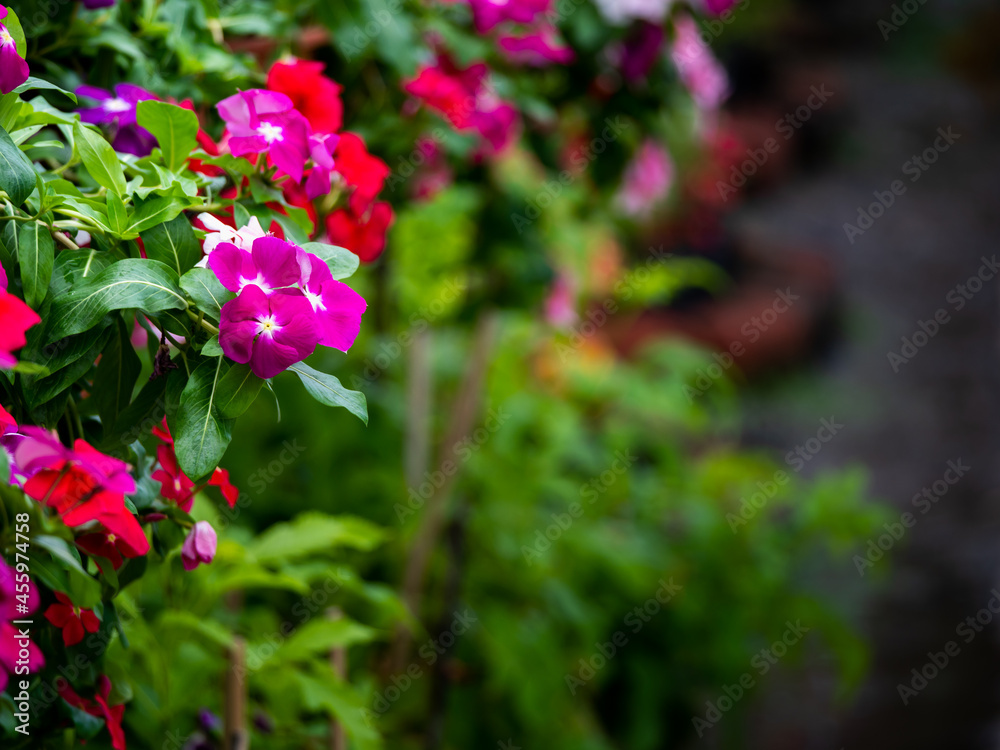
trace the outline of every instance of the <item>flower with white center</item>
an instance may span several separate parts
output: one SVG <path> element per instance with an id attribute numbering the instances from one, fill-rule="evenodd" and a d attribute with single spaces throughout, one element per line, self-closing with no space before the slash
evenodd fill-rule
<path id="1" fill-rule="evenodd" d="M 268 122 L 264 122 L 258 127 L 256 132 L 264 138 L 269 145 L 275 142 L 280 142 L 284 140 L 283 131 L 282 127 Z"/>

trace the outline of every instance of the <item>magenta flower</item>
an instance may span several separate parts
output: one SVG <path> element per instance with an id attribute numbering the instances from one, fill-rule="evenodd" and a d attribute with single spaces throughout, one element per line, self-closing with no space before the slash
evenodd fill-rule
<path id="1" fill-rule="evenodd" d="M 476 28 L 479 33 L 486 33 L 504 21 L 510 21 L 523 24 L 528 24 L 534 21 L 537 16 L 544 14 L 549 10 L 550 0 L 468 0 L 472 9 Z"/>
<path id="2" fill-rule="evenodd" d="M 8 94 L 26 81 L 29 75 L 29 68 L 26 62 L 18 53 L 15 41 L 5 25 L 0 23 L 0 94 Z M 0 21 L 8 15 L 8 9 L 0 4 Z"/>
<path id="3" fill-rule="evenodd" d="M 278 289 L 296 284 L 301 276 L 296 258 L 297 247 L 271 235 L 255 239 L 250 253 L 229 242 L 219 244 L 209 256 L 208 265 L 226 289 L 240 294 L 248 285 L 255 285 L 266 295 L 271 295 Z"/>
<path id="4" fill-rule="evenodd" d="M 572 49 L 564 45 L 558 37 L 555 28 L 549 25 L 544 25 L 531 32 L 521 36 L 511 35 L 501 35 L 498 39 L 499 46 L 512 62 L 521 63 L 537 67 L 547 66 L 552 63 L 561 64 L 569 64 L 574 60 L 575 56 Z"/>
<path id="5" fill-rule="evenodd" d="M 206 521 L 197 521 L 186 538 L 182 546 L 181 555 L 184 569 L 188 571 L 193 570 L 201 564 L 210 564 L 214 558 L 217 548 L 217 534 L 211 525 Z"/>
<path id="6" fill-rule="evenodd" d="M 271 378 L 310 355 L 314 350 L 321 336 L 312 305 L 301 291 L 283 289 L 269 296 L 255 284 L 250 284 L 234 299 L 227 302 L 221 309 L 220 344 L 226 356 L 238 363 L 249 363 L 252 371 L 260 378 Z"/>
<path id="7" fill-rule="evenodd" d="M 311 200 L 329 193 L 331 189 L 331 179 L 335 164 L 333 156 L 341 137 L 335 134 L 316 134 L 309 137 L 310 155 L 314 165 L 305 184 L 306 195 Z"/>
<path id="8" fill-rule="evenodd" d="M 685 86 L 698 106 L 705 110 L 716 110 L 729 94 L 729 84 L 725 71 L 701 36 L 697 24 L 690 16 L 683 15 L 676 18 L 675 23 L 676 36 L 671 51 L 671 57 Z"/>
<path id="9" fill-rule="evenodd" d="M 18 583 L 16 572 L 0 558 L 0 692 L 6 688 L 10 675 L 14 674 L 23 649 L 27 654 L 27 672 L 35 672 L 45 665 L 44 656 L 35 644 L 29 639 L 21 637 L 17 626 L 10 624 L 12 620 L 28 618 L 39 606 L 39 595 L 33 583 L 28 580 L 27 595 L 27 605 L 25 610 L 18 610 L 22 603 L 17 599 Z"/>
<path id="10" fill-rule="evenodd" d="M 720 15 L 736 4 L 736 0 L 704 0 L 704 4 L 708 13 L 715 15 Z"/>
<path id="11" fill-rule="evenodd" d="M 627 81 L 632 82 L 645 78 L 659 57 L 664 38 L 664 31 L 661 25 L 641 21 L 625 40 L 619 63 L 623 76 Z"/>
<path id="12" fill-rule="evenodd" d="M 674 166 L 669 154 L 664 147 L 652 140 L 645 140 L 625 170 L 622 187 L 617 199 L 619 206 L 626 215 L 636 217 L 648 215 L 654 206 L 667 196 L 673 180 Z"/>
<path id="13" fill-rule="evenodd" d="M 100 102 L 98 106 L 80 110 L 81 120 L 86 123 L 109 126 L 114 134 L 112 144 L 116 151 L 141 156 L 149 155 L 156 144 L 156 139 L 147 131 L 137 125 L 137 106 L 140 101 L 157 100 L 156 96 L 150 92 L 131 84 L 117 84 L 113 93 L 106 90 L 86 85 L 78 87 L 75 92 L 79 96 Z"/>
<path id="14" fill-rule="evenodd" d="M 349 286 L 333 278 L 328 266 L 321 258 L 299 249 L 298 259 L 301 275 L 299 287 L 314 311 L 320 336 L 319 344 L 346 352 L 353 344 L 360 330 L 361 318 L 367 307 L 365 300 Z"/>
<path id="15" fill-rule="evenodd" d="M 105 8 L 114 6 L 117 0 L 83 0 L 84 7 L 91 10 Z"/>
<path id="16" fill-rule="evenodd" d="M 238 93 L 218 103 L 217 109 L 224 120 L 230 133 L 229 146 L 231 153 L 237 157 L 249 154 L 267 154 L 271 162 L 296 182 L 301 181 L 306 163 L 310 156 L 309 142 L 310 128 L 307 120 L 294 108 L 290 99 L 283 94 L 266 90 L 256 89 Z"/>

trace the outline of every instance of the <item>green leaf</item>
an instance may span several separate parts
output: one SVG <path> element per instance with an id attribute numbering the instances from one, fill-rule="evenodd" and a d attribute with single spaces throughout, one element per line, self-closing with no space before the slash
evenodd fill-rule
<path id="1" fill-rule="evenodd" d="M 333 648 L 349 647 L 357 644 L 371 642 L 379 634 L 373 629 L 346 618 L 331 620 L 316 618 L 306 623 L 294 631 L 282 647 L 280 653 L 281 659 L 285 661 L 298 660 L 307 660 L 318 655 L 328 654 Z"/>
<path id="2" fill-rule="evenodd" d="M 194 112 L 169 103 L 151 100 L 139 102 L 137 109 L 137 120 L 139 125 L 153 134 L 158 142 L 167 168 L 176 172 L 183 167 L 186 160 L 197 145 L 198 119 Z"/>
<path id="3" fill-rule="evenodd" d="M 120 412 L 129 405 L 134 388 L 142 368 L 141 363 L 131 343 L 128 328 L 119 320 L 117 333 L 103 352 L 97 370 L 92 394 L 102 425 L 109 426 L 114 424 Z"/>
<path id="4" fill-rule="evenodd" d="M 180 397 L 180 407 L 173 420 L 168 419 L 175 442 L 175 450 L 180 467 L 193 481 L 198 482 L 210 475 L 218 465 L 231 440 L 232 420 L 222 418 L 218 411 L 219 382 L 227 371 L 224 358 L 206 360 L 194 370 Z"/>
<path id="5" fill-rule="evenodd" d="M 75 546 L 71 546 L 67 541 L 60 537 L 45 535 L 39 535 L 32 538 L 32 543 L 45 549 L 51 554 L 53 558 L 63 563 L 65 567 L 74 569 L 84 575 L 88 575 L 83 567 L 80 555 Z"/>
<path id="6" fill-rule="evenodd" d="M 236 418 L 243 414 L 255 400 L 264 383 L 262 379 L 253 374 L 249 366 L 245 364 L 234 364 L 219 383 L 218 409 L 221 416 L 228 418 Z"/>
<path id="7" fill-rule="evenodd" d="M 287 368 L 298 375 L 306 389 L 314 399 L 326 405 L 345 408 L 368 425 L 368 416 L 366 399 L 363 393 L 345 388 L 335 376 L 322 373 L 300 362 Z"/>
<path id="8" fill-rule="evenodd" d="M 334 279 L 338 280 L 350 277 L 357 271 L 360 261 L 359 256 L 342 247 L 316 242 L 305 243 L 302 248 L 308 252 L 316 255 L 326 262 Z"/>
<path id="9" fill-rule="evenodd" d="M 384 538 L 384 532 L 373 524 L 362 519 L 348 516 L 335 517 L 317 512 L 299 514 L 293 521 L 274 525 L 262 534 L 247 548 L 260 563 L 270 563 L 296 559 L 313 555 L 333 552 L 340 547 L 369 551 L 381 544 Z"/>
<path id="10" fill-rule="evenodd" d="M 78 100 L 75 94 L 47 81 L 31 76 L 29 76 L 25 82 L 13 90 L 13 93 L 20 94 L 33 90 L 51 90 L 56 91 L 64 95 L 77 104 Z"/>
<path id="11" fill-rule="evenodd" d="M 142 238 L 146 254 L 148 258 L 162 262 L 176 270 L 180 276 L 193 267 L 202 256 L 201 247 L 195 236 L 194 231 L 189 221 L 184 216 L 178 216 L 172 220 L 153 227 L 143 233 Z M 183 279 L 181 283 L 183 289 Z"/>
<path id="12" fill-rule="evenodd" d="M 129 222 L 125 236 L 132 238 L 155 226 L 174 219 L 183 211 L 187 204 L 181 199 L 174 197 L 158 197 L 145 201 L 142 205 L 137 207 Z"/>
<path id="13" fill-rule="evenodd" d="M 0 127 L 0 189 L 6 192 L 15 206 L 21 206 L 34 189 L 36 184 L 36 174 L 29 159 L 15 144 L 6 130 Z"/>
<path id="14" fill-rule="evenodd" d="M 7 8 L 8 13 L 2 22 L 7 28 L 15 42 L 15 47 L 20 57 L 25 58 L 27 49 L 26 44 L 26 38 L 21 24 L 17 15 L 12 8 Z"/>
<path id="15" fill-rule="evenodd" d="M 113 233 L 120 236 L 125 234 L 127 227 L 127 212 L 122 198 L 113 192 L 107 192 L 107 210 L 109 226 Z"/>
<path id="16" fill-rule="evenodd" d="M 115 151 L 99 132 L 84 126 L 79 122 L 75 122 L 73 126 L 73 133 L 77 150 L 84 165 L 91 176 L 99 185 L 113 191 L 120 197 L 124 197 L 126 190 L 126 183 L 123 170 Z"/>
<path id="17" fill-rule="evenodd" d="M 25 397 L 29 407 L 33 410 L 62 393 L 77 380 L 87 374 L 109 339 L 111 331 L 106 329 L 99 332 L 96 338 L 86 334 L 79 337 L 73 337 L 64 340 L 67 353 L 73 351 L 89 342 L 89 347 L 76 357 L 71 358 L 64 353 L 58 359 L 65 364 L 52 372 L 52 374 L 44 377 L 25 379 Z M 43 348 L 43 354 L 50 349 L 57 349 L 58 345 Z"/>
<path id="18" fill-rule="evenodd" d="M 219 342 L 218 336 L 213 336 L 205 343 L 201 350 L 201 355 L 208 357 L 219 357 L 224 355 L 224 353 Z"/>
<path id="19" fill-rule="evenodd" d="M 308 711 L 323 711 L 340 722 L 350 737 L 353 746 L 361 747 L 363 742 L 373 743 L 378 741 L 378 733 L 365 721 L 366 702 L 347 684 L 327 679 L 317 679 L 302 671 L 293 671 L 292 675 L 299 688 L 303 707 Z"/>
<path id="20" fill-rule="evenodd" d="M 54 301 L 47 321 L 49 342 L 89 329 L 110 311 L 135 307 L 148 315 L 165 310 L 184 308 L 187 304 L 182 291 L 177 285 L 177 274 L 160 262 L 144 259 L 126 259 L 115 263 L 98 274 L 87 283 L 80 285 Z"/>
<path id="21" fill-rule="evenodd" d="M 216 321 L 220 320 L 221 307 L 235 295 L 224 287 L 219 281 L 214 272 L 206 268 L 193 268 L 185 273 L 180 279 L 180 286 L 191 298 L 205 315 Z"/>
<path id="22" fill-rule="evenodd" d="M 158 624 L 160 628 L 177 628 L 186 638 L 188 633 L 198 633 L 205 637 L 212 644 L 227 649 L 233 645 L 233 634 L 222 625 L 212 619 L 204 618 L 186 610 L 166 610 L 159 616 Z"/>
<path id="23" fill-rule="evenodd" d="M 38 308 L 45 298 L 52 275 L 54 263 L 54 241 L 48 227 L 43 223 L 36 221 L 22 225 L 19 232 L 19 258 L 25 302 L 32 308 Z"/>

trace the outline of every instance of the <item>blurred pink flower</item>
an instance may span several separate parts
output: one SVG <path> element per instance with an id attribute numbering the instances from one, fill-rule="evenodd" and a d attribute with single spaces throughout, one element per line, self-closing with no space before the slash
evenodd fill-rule
<path id="1" fill-rule="evenodd" d="M 309 142 L 310 127 L 304 116 L 294 109 L 291 100 L 283 94 L 261 89 L 255 89 L 238 93 L 219 102 L 217 108 L 225 122 L 230 133 L 228 145 L 233 156 L 244 156 L 250 154 L 266 154 L 271 162 L 296 182 L 301 181 L 306 163 L 310 156 Z"/>
<path id="2" fill-rule="evenodd" d="M 526 24 L 532 23 L 537 16 L 544 14 L 549 10 L 550 0 L 468 0 L 473 12 L 474 22 L 478 33 L 486 33 L 504 21 Z"/>
<path id="3" fill-rule="evenodd" d="M 193 570 L 201 564 L 208 564 L 212 562 L 217 550 L 217 534 L 208 521 L 197 521 L 182 544 L 181 556 L 184 569 L 188 571 Z"/>
<path id="4" fill-rule="evenodd" d="M 729 83 L 725 71 L 701 36 L 697 24 L 690 16 L 682 15 L 675 19 L 675 38 L 671 50 L 671 57 L 685 86 L 691 94 L 696 104 L 704 110 L 716 110 L 729 94 Z"/>
<path id="5" fill-rule="evenodd" d="M 621 189 L 616 199 L 621 209 L 627 216 L 638 217 L 648 215 L 653 207 L 668 194 L 673 180 L 674 166 L 669 154 L 663 146 L 651 140 L 646 140 L 626 168 Z"/>
<path id="6" fill-rule="evenodd" d="M 528 33 L 520 36 L 508 34 L 501 35 L 498 39 L 498 45 L 512 62 L 527 64 L 537 67 L 542 67 L 553 63 L 562 64 L 569 64 L 576 58 L 573 50 L 565 45 L 558 37 L 556 29 L 550 25 L 543 25 Z"/>

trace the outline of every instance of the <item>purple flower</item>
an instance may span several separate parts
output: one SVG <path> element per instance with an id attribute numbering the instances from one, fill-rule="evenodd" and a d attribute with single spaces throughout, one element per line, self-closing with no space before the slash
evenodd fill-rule
<path id="1" fill-rule="evenodd" d="M 290 99 L 282 93 L 256 89 L 238 93 L 219 102 L 217 109 L 224 120 L 230 133 L 229 148 L 234 157 L 266 153 L 272 163 L 296 182 L 301 181 L 306 163 L 310 156 L 309 142 L 310 128 L 307 120 L 294 108 Z"/>
<path id="2" fill-rule="evenodd" d="M 525 24 L 531 23 L 538 15 L 546 13 L 549 9 L 550 0 L 467 0 L 472 8 L 476 28 L 479 33 L 486 33 L 502 22 L 509 21 Z"/>
<path id="3" fill-rule="evenodd" d="M 318 343 L 321 335 L 311 303 L 300 290 L 282 290 L 268 296 L 255 284 L 250 284 L 234 299 L 227 302 L 221 309 L 220 344 L 226 356 L 238 363 L 249 363 L 252 371 L 260 378 L 271 378 L 310 355 Z"/>
<path id="4" fill-rule="evenodd" d="M 18 53 L 15 41 L 5 25 L 0 22 L 0 94 L 8 94 L 27 80 L 29 73 L 29 67 L 25 61 Z M 8 9 L 0 4 L 0 21 L 8 15 Z"/>
<path id="5" fill-rule="evenodd" d="M 624 50 L 621 56 L 620 65 L 623 76 L 627 81 L 632 82 L 645 78 L 655 63 L 659 56 L 664 37 L 663 26 L 646 22 L 640 22 L 624 43 Z"/>
<path id="6" fill-rule="evenodd" d="M 278 289 L 291 286 L 299 282 L 300 272 L 296 257 L 297 247 L 273 236 L 265 236 L 254 240 L 250 253 L 229 242 L 220 243 L 209 256 L 208 266 L 216 275 L 224 287 L 231 291 L 240 293 L 249 285 L 257 286 L 265 295 L 271 295 Z"/>
<path id="7" fill-rule="evenodd" d="M 114 6 L 117 0 L 83 0 L 84 7 L 91 10 L 105 8 Z"/>
<path id="8" fill-rule="evenodd" d="M 316 134 L 309 137 L 310 155 L 314 165 L 310 173 L 305 186 L 307 197 L 311 200 L 329 193 L 331 188 L 331 178 L 334 167 L 333 155 L 341 137 L 335 134 Z"/>
<path id="9" fill-rule="evenodd" d="M 345 351 L 352 346 L 360 330 L 361 318 L 367 307 L 365 300 L 353 289 L 340 281 L 334 280 L 327 264 L 319 257 L 299 249 L 298 259 L 301 275 L 299 287 L 314 311 L 320 337 L 319 344 Z"/>
<path id="10" fill-rule="evenodd" d="M 137 104 L 141 101 L 158 99 L 152 93 L 132 84 L 117 84 L 113 93 L 106 90 L 86 85 L 78 87 L 75 92 L 79 96 L 100 102 L 97 107 L 80 110 L 81 120 L 86 123 L 110 126 L 114 133 L 112 144 L 116 151 L 133 154 L 140 157 L 149 155 L 157 144 L 152 134 L 137 125 Z"/>
<path id="11" fill-rule="evenodd" d="M 195 569 L 201 564 L 211 563 L 216 553 L 217 545 L 217 536 L 215 531 L 207 521 L 197 521 L 186 538 L 182 546 L 181 555 L 184 568 L 188 571 Z"/>
<path id="12" fill-rule="evenodd" d="M 573 50 L 565 46 L 558 38 L 554 26 L 544 25 L 531 32 L 521 36 L 509 35 L 501 35 L 498 40 L 499 46 L 511 61 L 526 64 L 537 67 L 547 66 L 551 63 L 568 64 L 572 62 L 575 56 Z"/>

